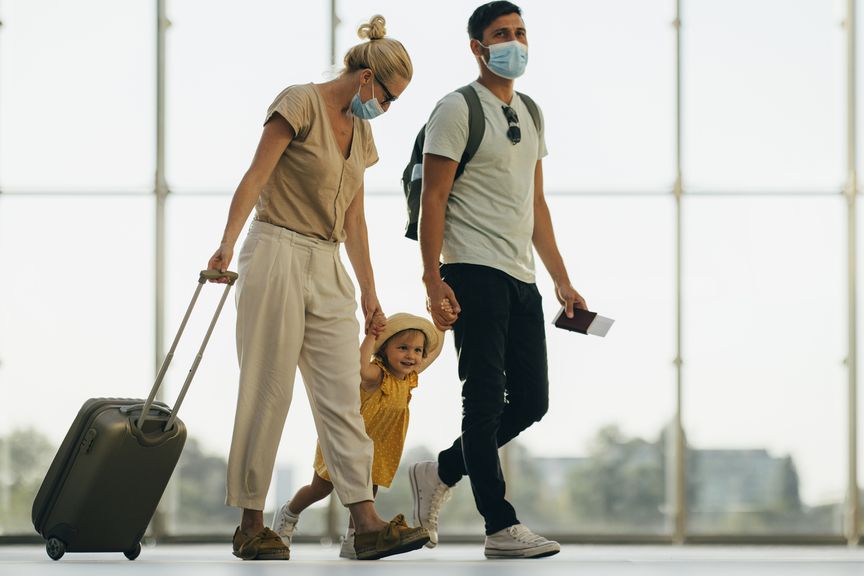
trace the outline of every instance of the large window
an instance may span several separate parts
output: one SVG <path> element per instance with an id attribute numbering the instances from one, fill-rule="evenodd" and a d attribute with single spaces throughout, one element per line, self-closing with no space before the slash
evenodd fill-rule
<path id="1" fill-rule="evenodd" d="M 847 40 L 864 22 L 848 22 L 843 0 L 578 0 L 558 3 L 525 2 L 524 13 L 531 48 L 527 72 L 516 85 L 543 107 L 549 156 L 543 161 L 545 188 L 560 247 L 573 282 L 593 310 L 617 320 L 606 339 L 556 330 L 550 321 L 559 308 L 549 276 L 536 259 L 547 324 L 551 401 L 549 413 L 500 452 L 510 498 L 531 529 L 568 538 L 850 537 L 849 441 L 858 431 L 849 417 L 864 408 L 847 404 L 858 373 L 848 371 L 850 347 L 864 340 L 848 303 L 861 296 L 862 224 L 841 194 L 862 164 L 861 113 L 847 107 Z M 366 211 L 378 294 L 386 312 L 425 312 L 418 244 L 403 237 L 405 206 L 399 182 L 416 135 L 440 97 L 478 77 L 465 26 L 475 5 L 443 0 L 427 11 L 398 0 L 338 0 L 331 15 L 331 2 L 166 0 L 164 61 L 159 61 L 156 0 L 11 0 L 0 3 L 0 250 L 5 274 L 0 290 L 0 536 L 32 534 L 29 515 L 33 496 L 78 407 L 90 396 L 145 397 L 155 374 L 158 325 L 163 351 L 170 344 L 202 270 L 219 243 L 234 190 L 253 158 L 268 105 L 285 86 L 334 78 L 361 22 L 382 13 L 389 35 L 403 42 L 414 62 L 414 80 L 387 113 L 372 123 L 381 161 L 366 173 Z M 191 436 L 161 507 L 156 535 L 226 537 L 237 523 L 239 511 L 225 507 L 225 473 L 232 432 L 238 377 L 233 296 L 228 301 L 180 414 Z M 451 333 L 441 357 L 421 378 L 414 396 L 402 470 L 377 501 L 382 516 L 411 512 L 406 465 L 433 457 L 460 435 L 461 394 Z M 266 504 L 266 517 L 311 478 L 316 432 L 299 373 Z M 207 285 L 165 380 L 162 398 L 173 403 L 222 290 Z M 483 525 L 466 480 L 441 515 L 443 538 L 481 536 Z M 345 511 L 324 501 L 304 514 L 300 538 L 328 538 L 344 528 Z M 155 174 L 165 174 L 169 191 L 162 212 L 155 191 Z M 165 148 L 157 148 L 157 129 L 163 119 Z M 856 74 L 864 73 L 860 46 Z M 846 252 L 857 241 L 857 260 Z"/>

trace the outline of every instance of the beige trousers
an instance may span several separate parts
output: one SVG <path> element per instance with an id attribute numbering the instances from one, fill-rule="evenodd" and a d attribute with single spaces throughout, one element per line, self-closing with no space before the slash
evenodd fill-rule
<path id="1" fill-rule="evenodd" d="M 344 505 L 373 499 L 371 475 L 373 444 L 366 434 L 360 410 L 359 383 L 359 325 L 355 317 L 356 305 L 354 287 L 341 262 L 338 244 L 311 238 L 271 224 L 254 221 L 238 257 L 239 279 L 236 286 L 237 319 L 236 336 L 240 375 L 235 422 L 228 464 L 227 505 L 262 511 L 286 417 L 291 401 L 296 370 L 299 365 L 310 403 L 320 445 L 337 494 Z M 293 447 L 311 453 L 311 445 Z"/>

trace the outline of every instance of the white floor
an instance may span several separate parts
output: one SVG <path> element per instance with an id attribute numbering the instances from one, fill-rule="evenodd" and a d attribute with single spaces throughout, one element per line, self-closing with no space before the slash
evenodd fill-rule
<path id="1" fill-rule="evenodd" d="M 370 575 L 374 574 L 463 576 L 468 575 L 521 576 L 617 576 L 621 575 L 660 576 L 726 576 L 815 576 L 864 575 L 864 549 L 837 547 L 597 546 L 564 545 L 561 554 L 539 560 L 491 561 L 484 559 L 481 545 L 443 545 L 433 550 L 423 550 L 374 562 L 359 562 L 338 559 L 338 547 L 324 547 L 312 544 L 296 544 L 292 550 L 292 560 L 285 562 L 244 562 L 231 557 L 229 545 L 167 545 L 145 548 L 137 560 L 131 563 L 120 554 L 68 554 L 56 562 L 50 560 L 41 546 L 0 546 L 0 576 L 29 576 L 47 574 L 78 576 L 129 574 L 148 576 L 176 574 L 183 576 L 215 576 L 247 574 L 259 576 L 321 576 L 333 574 Z"/>

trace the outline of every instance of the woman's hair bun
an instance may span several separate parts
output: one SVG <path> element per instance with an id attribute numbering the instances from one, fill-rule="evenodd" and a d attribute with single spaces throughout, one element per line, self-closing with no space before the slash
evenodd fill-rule
<path id="1" fill-rule="evenodd" d="M 361 38 L 367 38 L 371 41 L 384 38 L 386 34 L 386 22 L 383 16 L 380 15 L 376 15 L 371 18 L 369 22 L 361 25 L 358 30 L 358 36 Z"/>

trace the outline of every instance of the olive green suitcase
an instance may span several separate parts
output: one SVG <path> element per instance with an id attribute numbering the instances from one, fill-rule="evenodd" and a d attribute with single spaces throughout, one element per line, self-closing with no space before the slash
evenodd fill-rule
<path id="1" fill-rule="evenodd" d="M 177 463 L 186 439 L 186 427 L 177 415 L 231 287 L 237 278 L 236 272 L 201 271 L 194 295 L 147 399 L 97 398 L 87 400 L 79 411 L 48 471 L 33 504 L 32 518 L 35 529 L 45 539 L 48 556 L 57 561 L 67 552 L 121 552 L 133 561 L 141 551 L 141 540 Z M 154 400 L 202 287 L 207 279 L 227 278 L 227 283 L 203 341 L 173 408 Z"/>

